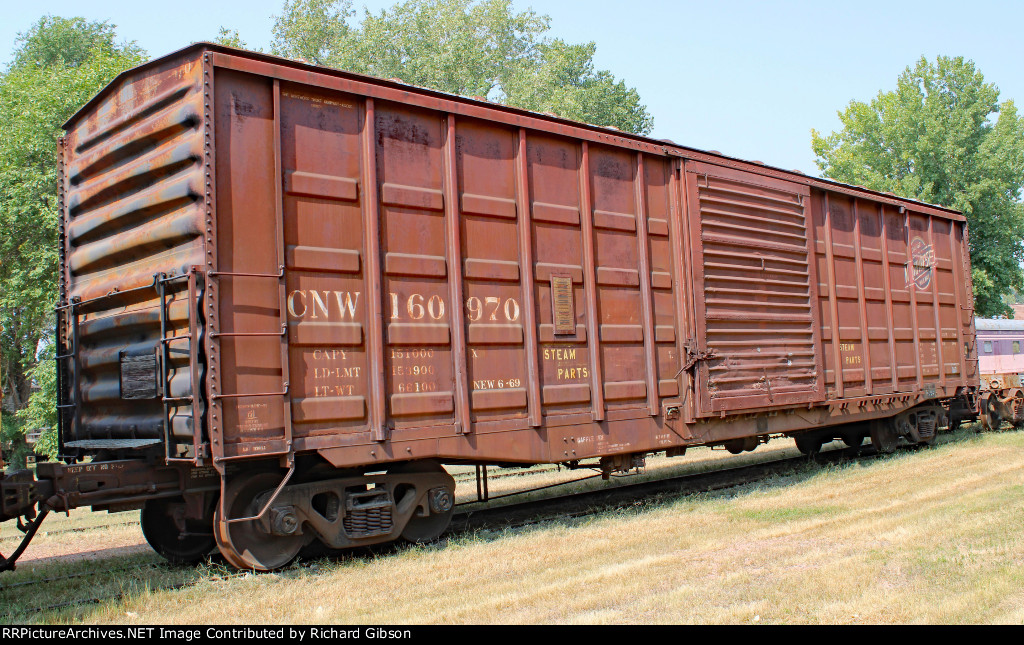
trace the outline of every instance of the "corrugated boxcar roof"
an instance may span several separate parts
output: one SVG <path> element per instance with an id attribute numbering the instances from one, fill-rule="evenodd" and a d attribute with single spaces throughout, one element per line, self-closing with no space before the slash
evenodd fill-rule
<path id="1" fill-rule="evenodd" d="M 117 82 L 168 59 L 203 49 L 264 61 L 328 75 L 374 83 L 382 86 L 416 91 L 425 95 L 435 96 L 470 104 L 485 105 L 494 109 L 603 133 L 613 133 L 617 136 L 669 149 L 674 148 L 681 151 L 689 151 L 727 160 L 752 164 L 790 175 L 800 183 L 824 184 L 854 189 L 888 199 L 935 208 L 955 216 L 951 219 L 963 220 L 962 212 L 943 206 L 873 190 L 862 186 L 840 182 L 830 179 L 810 176 L 800 171 L 780 168 L 758 161 L 746 160 L 721 154 L 716 151 L 708 151 L 681 145 L 670 141 L 650 138 L 612 128 L 593 125 L 547 114 L 448 93 L 394 81 L 322 66 L 318 66 L 286 58 L 205 42 L 198 42 L 122 72 L 62 125 L 66 131 L 80 118 L 86 114 L 108 94 L 112 92 Z"/>

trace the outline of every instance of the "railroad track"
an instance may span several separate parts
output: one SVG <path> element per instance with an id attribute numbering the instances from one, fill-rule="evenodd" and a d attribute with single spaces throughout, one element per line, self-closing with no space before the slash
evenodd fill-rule
<path id="1" fill-rule="evenodd" d="M 136 519 L 131 519 L 77 527 L 65 527 L 46 530 L 40 530 L 40 535 L 55 535 L 71 533 L 79 533 L 125 526 L 138 525 L 140 520 Z M 21 539 L 22 533 L 13 533 L 13 534 L 0 537 L 0 539 Z"/>
<path id="2" fill-rule="evenodd" d="M 66 527 L 40 531 L 40 535 L 55 535 L 71 533 L 78 533 L 127 526 L 139 525 L 139 520 L 135 518 L 126 520 L 76 527 Z M 488 480 L 492 481 L 498 479 L 528 476 L 559 471 L 558 467 L 547 467 L 545 468 L 534 468 L 518 470 L 516 472 L 498 473 L 494 474 L 488 473 Z M 470 483 L 475 481 L 475 473 L 459 473 L 453 476 L 457 483 Z M 0 536 L 0 539 L 21 539 L 21 533 L 15 533 L 8 536 Z M 1 591 L 4 585 L 0 585 Z"/>
<path id="3" fill-rule="evenodd" d="M 846 450 L 837 450 L 819 454 L 812 460 L 804 456 L 783 459 L 618 485 L 602 489 L 554 496 L 506 505 L 485 506 L 455 514 L 448 535 L 461 534 L 491 528 L 519 528 L 542 523 L 559 518 L 587 516 L 615 508 L 629 507 L 646 500 L 668 496 L 680 496 L 721 490 L 758 482 L 769 476 L 787 473 L 812 463 L 825 464 L 874 458 L 876 454 L 873 450 L 867 449 L 853 456 Z M 596 474 L 565 483 L 578 482 L 600 476 Z"/>
<path id="4" fill-rule="evenodd" d="M 488 471 L 488 480 L 529 476 L 539 474 L 557 472 L 566 468 L 560 468 L 556 466 L 550 466 L 541 468 L 535 467 L 515 468 L 513 472 L 495 473 Z M 475 473 L 469 472 L 463 472 L 452 475 L 457 483 L 475 481 Z"/>
<path id="5" fill-rule="evenodd" d="M 164 566 L 163 563 L 157 562 L 145 564 L 138 564 L 110 569 L 106 568 L 93 571 L 81 572 L 57 576 L 53 576 L 31 580 L 21 581 L 0 585 L 0 593 L 16 588 L 25 587 L 41 584 L 94 576 L 94 575 L 115 573 L 123 571 L 138 570 L 141 568 L 148 569 L 156 569 Z"/>
<path id="6" fill-rule="evenodd" d="M 40 531 L 40 535 L 57 535 L 71 533 L 78 533 L 127 526 L 139 525 L 139 520 L 136 516 L 134 519 L 129 519 L 85 526 L 73 527 L 66 527 Z M 492 481 L 498 479 L 528 476 L 559 471 L 557 467 L 546 467 L 517 470 L 516 472 L 498 473 L 494 474 L 488 473 L 488 480 Z M 475 473 L 459 473 L 453 476 L 457 483 L 471 483 L 475 481 Z M 17 533 L 5 536 L 0 536 L 0 539 L 21 539 L 22 534 Z M 0 590 L 5 588 L 0 584 Z"/>
<path id="7" fill-rule="evenodd" d="M 455 514 L 449 529 L 439 542 L 445 542 L 473 532 L 485 530 L 511 530 L 533 526 L 560 519 L 583 517 L 618 508 L 627 508 L 654 499 L 723 490 L 761 481 L 770 476 L 789 473 L 813 463 L 826 464 L 874 458 L 875 452 L 868 447 L 853 455 L 846 450 L 836 450 L 819 454 L 812 460 L 804 456 L 617 485 L 597 490 L 578 492 L 501 505 L 474 502 L 465 504 Z M 130 572 L 130 577 L 141 580 L 140 573 L 164 570 L 170 573 L 184 568 L 158 562 L 21 581 L 0 585 L 0 598 L 15 589 L 109 573 Z M 131 592 L 120 591 L 114 594 L 91 596 L 59 603 L 15 610 L 5 615 L 7 619 L 39 613 L 120 600 Z M 197 585 L 205 581 L 221 581 L 254 574 L 248 571 L 223 573 L 167 584 L 149 585 L 152 590 L 174 591 Z M 559 483 L 491 498 L 495 501 L 503 497 L 532 492 L 561 485 L 568 485 L 599 477 L 599 473 Z M 355 555 L 366 552 L 385 553 L 395 548 L 393 544 L 356 551 Z M 288 570 L 265 575 L 290 575 Z M 296 570 L 309 567 L 308 563 L 296 565 Z"/>
<path id="8" fill-rule="evenodd" d="M 136 526 L 140 524 L 139 518 L 135 518 L 85 526 L 73 527 L 66 527 L 40 531 L 40 535 L 48 536 L 72 533 L 78 533 L 101 530 L 126 526 Z M 529 476 L 546 473 L 558 472 L 559 468 L 555 467 L 519 469 L 515 472 L 488 474 L 488 481 L 508 478 Z M 457 483 L 471 483 L 475 481 L 475 473 L 459 473 L 452 476 Z M 21 539 L 22 534 L 17 533 L 5 536 L 0 536 L 0 539 Z M 5 587 L 1 584 L 0 591 Z"/>

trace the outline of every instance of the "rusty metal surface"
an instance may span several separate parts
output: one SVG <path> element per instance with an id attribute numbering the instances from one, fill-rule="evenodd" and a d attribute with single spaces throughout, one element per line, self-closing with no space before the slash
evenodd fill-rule
<path id="1" fill-rule="evenodd" d="M 974 345 L 973 308 L 969 282 L 963 224 L 905 208 L 893 208 L 864 199 L 852 199 L 843 195 L 815 193 L 813 201 L 819 276 L 818 291 L 822 329 L 822 343 L 829 397 L 856 397 L 920 391 L 929 386 L 967 385 L 977 383 L 977 354 Z"/>
<path id="2" fill-rule="evenodd" d="M 695 246 L 695 275 L 704 288 L 695 291 L 698 351 L 705 357 L 697 361 L 701 415 L 824 400 L 817 318 L 812 295 L 815 273 L 809 258 L 808 187 L 698 163 L 686 167 L 690 225 Z"/>
<path id="3" fill-rule="evenodd" d="M 678 289 L 669 228 L 672 161 L 592 145 L 586 152 L 589 175 L 582 177 L 580 145 L 540 133 L 430 112 L 410 106 L 302 86 L 229 70 L 216 71 L 217 270 L 218 305 L 210 335 L 218 349 L 220 389 L 212 393 L 223 427 L 224 457 L 286 452 L 285 422 L 292 422 L 295 440 L 356 438 L 366 444 L 404 441 L 427 431 L 439 436 L 539 426 L 581 414 L 600 419 L 613 410 L 643 416 L 659 416 L 661 400 L 678 400 L 674 289 Z M 555 327 L 551 280 L 559 280 L 572 299 L 575 320 Z M 272 279 L 278 242 L 274 224 L 283 220 L 286 295 L 279 305 Z M 281 311 L 287 311 L 287 370 L 274 354 L 274 331 Z M 592 379 L 593 358 L 599 360 L 603 379 Z M 585 201 L 594 209 L 585 217 L 578 206 Z"/>
<path id="4" fill-rule="evenodd" d="M 895 205 L 915 203 L 926 212 L 940 212 L 946 217 L 964 222 L 963 215 L 952 209 L 916 201 L 827 179 L 806 176 L 802 172 L 782 169 L 759 162 L 745 161 L 725 156 L 715 151 L 705 151 L 661 140 L 656 140 L 599 126 L 572 121 L 549 114 L 527 111 L 494 103 L 423 88 L 412 87 L 401 82 L 376 78 L 336 69 L 326 68 L 265 54 L 237 49 L 209 42 L 199 42 L 124 72 L 72 116 L 65 125 L 65 130 L 93 112 L 122 81 L 161 65 L 166 61 L 195 57 L 201 52 L 214 58 L 219 66 L 290 80 L 316 87 L 353 92 L 372 97 L 403 102 L 413 100 L 431 108 L 581 139 L 585 141 L 599 142 L 664 155 L 672 155 L 737 168 L 756 168 L 762 174 L 848 194 L 868 196 L 876 201 Z"/>
<path id="5" fill-rule="evenodd" d="M 193 378 L 189 370 L 188 340 L 161 342 L 162 334 L 172 337 L 188 335 L 189 309 L 183 281 L 162 291 L 158 277 L 181 276 L 204 258 L 201 217 L 203 120 L 200 68 L 195 57 L 184 60 L 165 60 L 114 84 L 118 91 L 107 94 L 69 128 L 62 142 L 61 231 L 61 345 L 75 356 L 61 362 L 64 403 L 73 407 L 73 414 L 65 416 L 63 441 L 163 439 L 166 415 L 182 419 L 192 414 L 193 406 L 172 405 L 165 415 L 163 396 L 184 397 L 191 391 Z M 151 359 L 158 353 L 166 354 L 158 364 L 164 371 L 167 391 L 156 391 L 155 381 L 146 386 L 146 373 L 135 374 L 143 386 L 133 394 L 125 391 L 122 370 L 133 364 L 158 369 Z M 170 422 L 191 440 L 193 423 Z"/>
<path id="6" fill-rule="evenodd" d="M 65 145 L 65 305 L 76 296 L 89 303 L 67 308 L 65 336 L 81 338 L 64 368 L 76 415 L 65 441 L 164 438 L 167 458 L 231 460 L 319 451 L 339 467 L 425 457 L 530 463 L 655 450 L 891 415 L 928 398 L 945 398 L 977 383 L 965 225 L 953 211 L 539 115 L 218 47 L 195 47 L 126 74 L 71 121 Z M 155 375 L 163 390 L 155 399 L 126 398 L 120 388 L 123 365 L 138 382 L 158 345 L 167 352 Z"/>

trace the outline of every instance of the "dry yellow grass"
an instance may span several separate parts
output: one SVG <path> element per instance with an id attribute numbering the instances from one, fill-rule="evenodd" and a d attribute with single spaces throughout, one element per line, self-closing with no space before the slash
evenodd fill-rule
<path id="1" fill-rule="evenodd" d="M 18 571 L 24 573 L 81 560 L 101 560 L 120 555 L 151 553 L 138 524 L 139 515 L 137 511 L 110 514 L 81 508 L 72 510 L 67 517 L 62 513 L 51 513 L 19 562 Z M 642 477 L 660 477 L 799 455 L 791 441 L 780 440 L 738 457 L 721 450 L 698 448 L 682 458 L 651 457 Z M 495 497 L 512 492 L 563 482 L 569 482 L 593 474 L 590 470 L 560 470 L 549 464 L 526 470 L 491 468 L 490 494 Z M 459 478 L 456 494 L 458 503 L 471 504 L 477 499 L 473 467 L 455 466 L 448 469 Z M 19 545 L 23 535 L 12 521 L 0 525 L 0 553 L 10 553 Z M 533 496 L 546 496 L 599 487 L 601 481 L 590 480 L 548 490 Z M 495 503 L 514 503 L 525 498 L 515 496 Z M 154 555 L 153 562 L 162 560 Z"/>
<path id="2" fill-rule="evenodd" d="M 427 547 L 407 548 L 380 558 L 323 561 L 308 568 L 221 581 L 205 581 L 177 591 L 142 591 L 95 609 L 64 614 L 62 618 L 90 622 L 194 623 L 198 622 L 475 623 L 1022 623 L 1024 611 L 1024 433 L 973 436 L 962 432 L 954 441 L 929 449 L 846 466 L 810 466 L 803 471 L 725 493 L 642 504 L 627 511 L 608 512 L 577 521 L 549 523 L 525 531 L 478 534 Z M 40 620 L 61 619 L 61 614 L 48 614 Z"/>
<path id="3" fill-rule="evenodd" d="M 55 565 L 84 560 L 99 561 L 110 557 L 151 551 L 145 541 L 138 523 L 138 512 L 112 514 L 92 512 L 89 508 L 73 509 L 67 517 L 62 513 L 50 513 L 23 556 L 19 559 L 17 571 L 21 573 L 29 572 L 41 567 L 51 568 Z M 0 553 L 8 554 L 14 551 L 20 543 L 23 536 L 13 521 L 0 525 Z"/>

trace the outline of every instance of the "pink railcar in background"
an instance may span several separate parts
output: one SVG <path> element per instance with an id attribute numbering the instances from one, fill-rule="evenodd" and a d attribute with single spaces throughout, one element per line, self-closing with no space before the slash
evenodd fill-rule
<path id="1" fill-rule="evenodd" d="M 1024 320 L 988 319 L 976 318 L 978 368 L 982 387 L 981 414 L 983 425 L 995 429 L 1005 420 L 1018 426 L 1024 423 L 1024 389 L 1021 382 L 1021 376 L 1024 372 Z"/>
<path id="2" fill-rule="evenodd" d="M 1024 320 L 1009 320 L 976 318 L 979 369 L 982 386 L 994 389 L 1020 387 L 1020 375 L 1024 373 Z"/>

